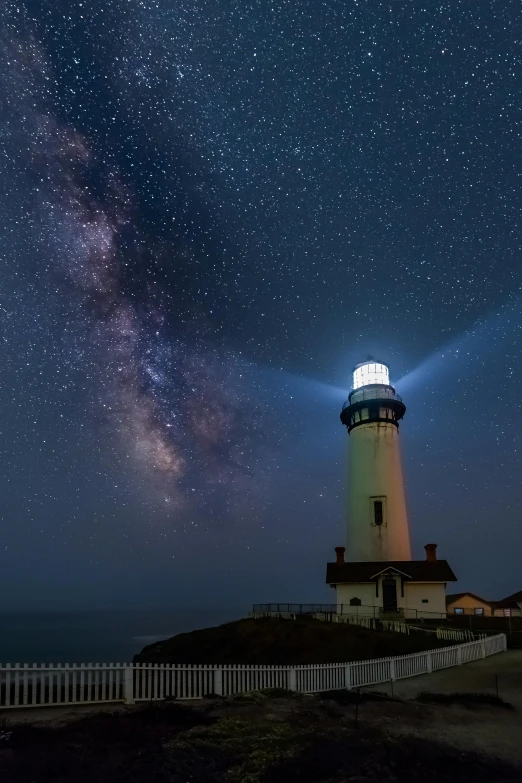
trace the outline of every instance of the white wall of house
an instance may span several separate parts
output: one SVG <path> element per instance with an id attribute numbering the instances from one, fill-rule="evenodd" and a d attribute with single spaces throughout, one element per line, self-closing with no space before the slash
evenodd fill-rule
<path id="1" fill-rule="evenodd" d="M 404 596 L 401 595 L 401 582 L 400 577 L 396 577 L 397 591 L 397 605 L 399 610 L 403 609 L 408 618 L 423 617 L 446 616 L 445 593 L 445 587 L 443 583 L 409 583 L 405 580 L 404 589 Z M 338 610 L 345 614 L 354 612 L 360 616 L 375 616 L 374 608 L 381 609 L 383 605 L 382 592 L 382 578 L 379 578 L 379 596 L 376 595 L 375 583 L 349 583 L 336 585 L 336 601 Z M 350 601 L 354 598 L 358 598 L 362 602 L 359 607 L 351 605 Z M 423 603 L 423 599 L 427 599 L 429 603 Z"/>
<path id="2" fill-rule="evenodd" d="M 429 618 L 438 615 L 446 616 L 445 587 L 444 583 L 411 583 L 405 582 L 404 589 L 404 598 L 399 598 L 399 607 L 403 607 L 411 612 L 415 610 L 416 616 Z M 400 583 L 398 587 L 400 592 Z M 423 602 L 427 599 L 427 603 Z"/>
<path id="3" fill-rule="evenodd" d="M 374 616 L 373 607 L 382 607 L 382 591 L 379 591 L 379 596 L 376 596 L 375 583 L 348 583 L 337 585 L 336 592 L 336 599 L 339 612 L 341 609 L 341 604 L 343 613 L 348 613 L 353 611 L 361 616 Z M 357 597 L 361 602 L 361 606 L 350 606 L 350 600 Z"/>

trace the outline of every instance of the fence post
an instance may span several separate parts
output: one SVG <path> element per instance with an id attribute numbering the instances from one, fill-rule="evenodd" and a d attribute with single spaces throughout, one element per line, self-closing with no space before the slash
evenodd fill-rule
<path id="1" fill-rule="evenodd" d="M 125 666 L 124 671 L 124 700 L 126 704 L 134 704 L 134 680 L 133 675 L 134 669 L 132 665 L 130 666 Z"/>
<path id="2" fill-rule="evenodd" d="M 485 643 L 483 638 L 480 643 L 481 649 L 481 657 L 484 658 L 486 657 Z"/>
<path id="3" fill-rule="evenodd" d="M 287 684 L 288 690 L 293 691 L 297 691 L 297 682 L 296 669 L 291 667 L 288 671 L 288 675 Z"/>
<path id="4" fill-rule="evenodd" d="M 427 673 L 432 673 L 433 669 L 432 666 L 432 654 L 429 650 L 427 653 Z"/>
<path id="5" fill-rule="evenodd" d="M 345 689 L 350 690 L 351 688 L 351 668 L 349 664 L 345 666 Z"/>
<path id="6" fill-rule="evenodd" d="M 390 660 L 390 679 L 393 681 L 397 680 L 396 679 L 396 670 L 395 663 L 396 663 L 394 658 L 393 658 L 391 659 Z"/>
<path id="7" fill-rule="evenodd" d="M 457 665 L 461 665 L 462 663 L 462 649 L 460 645 L 457 648 Z"/>
<path id="8" fill-rule="evenodd" d="M 223 695 L 223 685 L 222 668 L 218 667 L 214 669 L 213 690 L 216 695 Z"/>

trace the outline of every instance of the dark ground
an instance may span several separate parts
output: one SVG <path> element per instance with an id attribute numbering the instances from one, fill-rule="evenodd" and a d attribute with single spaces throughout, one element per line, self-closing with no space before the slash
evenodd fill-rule
<path id="1" fill-rule="evenodd" d="M 289 620 L 269 617 L 261 619 L 244 619 L 222 625 L 181 634 L 147 646 L 134 658 L 134 662 L 161 663 L 223 664 L 292 664 L 335 663 L 410 654 L 428 649 L 456 644 L 435 639 L 435 634 L 413 632 L 408 635 L 386 631 L 372 631 L 359 626 L 337 623 L 328 623 L 312 619 Z"/>
<path id="2" fill-rule="evenodd" d="M 522 781 L 522 767 L 508 759 L 500 760 L 473 752 L 459 746 L 408 735 L 408 724 L 432 723 L 432 716 L 444 723 L 446 713 L 459 723 L 455 707 L 437 707 L 437 711 L 425 705 L 392 701 L 371 693 L 356 707 L 356 695 L 345 691 L 323 697 L 265 691 L 226 699 L 207 699 L 192 707 L 174 703 L 132 708 L 116 714 L 98 714 L 62 725 L 4 725 L 0 739 L 0 780 L 4 783 L 348 783 L 445 783 Z M 488 721 L 504 708 L 477 704 L 461 709 L 462 715 L 473 713 L 479 721 L 482 710 Z M 403 734 L 388 728 L 387 720 L 394 726 L 403 726 Z"/>

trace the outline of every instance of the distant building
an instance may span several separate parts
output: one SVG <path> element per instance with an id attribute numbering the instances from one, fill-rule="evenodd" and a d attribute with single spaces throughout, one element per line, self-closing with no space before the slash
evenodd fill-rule
<path id="1" fill-rule="evenodd" d="M 473 615 L 492 616 L 494 611 L 494 603 L 469 592 L 464 593 L 451 594 L 446 596 L 446 607 L 448 615 Z"/>
<path id="2" fill-rule="evenodd" d="M 448 615 L 475 615 L 503 617 L 516 616 L 522 616 L 522 590 L 499 601 L 491 601 L 480 597 L 470 592 L 454 594 L 446 596 L 446 606 Z"/>
<path id="3" fill-rule="evenodd" d="M 506 616 L 522 616 L 522 591 L 519 591 L 495 603 L 495 608 L 494 612 L 495 616 L 503 615 Z"/>
<path id="4" fill-rule="evenodd" d="M 341 421 L 347 428 L 350 438 L 348 477 L 348 508 L 347 547 L 336 547 L 337 560 L 327 564 L 326 582 L 336 590 L 337 611 L 365 616 L 422 617 L 446 617 L 446 583 L 457 579 L 446 561 L 437 559 L 435 543 L 426 545 L 426 560 L 412 560 L 398 435 L 399 423 L 407 408 L 389 381 L 389 370 L 386 364 L 369 360 L 356 366 L 353 373 L 353 388 L 342 410 Z"/>

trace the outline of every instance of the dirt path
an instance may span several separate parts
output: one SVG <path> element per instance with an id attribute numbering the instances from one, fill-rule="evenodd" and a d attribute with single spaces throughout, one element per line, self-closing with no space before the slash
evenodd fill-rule
<path id="1" fill-rule="evenodd" d="M 0 710 L 0 727 L 3 722 L 10 724 L 26 723 L 35 724 L 44 723 L 54 725 L 60 725 L 92 715 L 99 715 L 105 713 L 124 713 L 135 707 L 126 707 L 122 702 L 113 702 L 104 704 L 75 704 L 62 706 L 14 708 Z"/>

